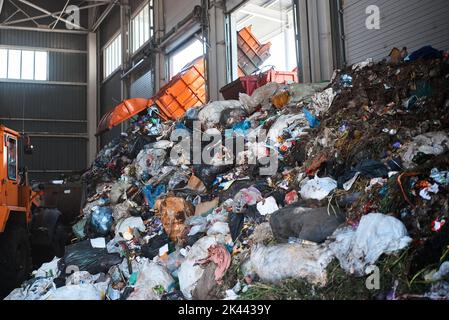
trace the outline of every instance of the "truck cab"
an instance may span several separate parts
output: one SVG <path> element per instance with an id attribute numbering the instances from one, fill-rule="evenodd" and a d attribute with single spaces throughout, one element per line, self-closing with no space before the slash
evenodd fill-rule
<path id="1" fill-rule="evenodd" d="M 10 218 L 25 228 L 31 221 L 31 189 L 27 182 L 22 180 L 19 174 L 18 162 L 18 149 L 20 134 L 0 124 L 0 136 L 2 142 L 0 146 L 0 234 L 4 232 Z"/>

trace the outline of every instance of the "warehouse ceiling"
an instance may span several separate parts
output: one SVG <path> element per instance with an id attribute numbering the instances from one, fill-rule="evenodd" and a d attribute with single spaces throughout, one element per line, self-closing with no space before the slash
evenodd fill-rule
<path id="1" fill-rule="evenodd" d="M 253 25 L 253 32 L 260 41 L 264 42 L 282 32 L 283 28 L 289 27 L 293 20 L 290 18 L 293 6 L 293 0 L 251 0 L 236 11 L 237 27 L 239 30 L 246 26 Z"/>
<path id="2" fill-rule="evenodd" d="M 53 31 L 64 31 L 73 32 L 74 30 L 85 31 L 95 31 L 99 25 L 109 13 L 115 5 L 118 5 L 119 0 L 27 0 L 0 0 L 0 28 L 28 28 Z M 79 8 L 79 20 L 74 18 L 73 9 Z"/>

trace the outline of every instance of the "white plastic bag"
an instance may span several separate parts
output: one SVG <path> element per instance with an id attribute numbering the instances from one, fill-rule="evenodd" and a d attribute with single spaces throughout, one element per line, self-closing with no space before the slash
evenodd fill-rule
<path id="1" fill-rule="evenodd" d="M 137 279 L 134 290 L 128 298 L 127 300 L 160 300 L 160 294 L 155 291 L 159 287 L 163 288 L 167 292 L 174 283 L 173 279 L 169 273 L 166 268 L 147 259 L 144 259 L 141 266 Z"/>
<path id="2" fill-rule="evenodd" d="M 314 244 L 305 244 L 294 243 L 290 244 L 283 244 L 272 246 L 257 245 L 253 248 L 249 262 L 247 266 L 251 272 L 255 273 L 264 281 L 276 283 L 285 279 L 292 278 L 298 279 L 302 278 L 313 284 L 321 285 L 325 285 L 327 281 L 326 267 L 332 261 L 333 257 L 332 253 L 326 246 Z"/>
<path id="3" fill-rule="evenodd" d="M 130 217 L 119 221 L 116 226 L 115 231 L 116 237 L 120 234 L 124 235 L 127 231 L 128 233 L 130 228 L 131 229 L 138 228 L 136 229 L 143 233 L 146 229 L 146 228 L 141 217 Z"/>
<path id="4" fill-rule="evenodd" d="M 50 277 L 54 279 L 55 278 L 59 276 L 60 272 L 58 267 L 58 263 L 60 259 L 61 258 L 54 257 L 52 261 L 47 263 L 42 264 L 42 265 L 39 269 L 32 272 L 32 273 L 35 278 L 40 277 Z"/>
<path id="5" fill-rule="evenodd" d="M 311 180 L 307 180 L 302 184 L 300 192 L 301 197 L 306 200 L 311 199 L 322 200 L 328 196 L 331 192 L 337 188 L 337 181 L 327 177 L 325 178 L 320 178 L 316 176 Z"/>
<path id="6" fill-rule="evenodd" d="M 104 295 L 97 289 L 95 285 L 91 284 L 80 284 L 78 285 L 72 285 L 60 287 L 55 290 L 51 291 L 50 295 L 45 299 L 47 300 L 104 300 Z"/>
<path id="7" fill-rule="evenodd" d="M 27 285 L 23 288 L 18 288 L 12 291 L 4 300 L 45 300 L 56 288 L 52 278 L 40 278 Z"/>
<path id="8" fill-rule="evenodd" d="M 278 83 L 271 82 L 255 90 L 251 96 L 244 93 L 239 93 L 239 99 L 241 103 L 246 109 L 249 114 L 253 113 L 259 105 L 263 106 L 269 103 L 270 98 L 275 95 L 280 86 Z"/>
<path id="9" fill-rule="evenodd" d="M 235 108 L 243 108 L 242 104 L 236 100 L 230 100 L 226 101 L 215 101 L 210 103 L 206 105 L 199 111 L 198 118 L 202 123 L 205 128 L 212 128 L 220 122 L 221 113 L 225 110 Z"/>
<path id="10" fill-rule="evenodd" d="M 181 265 L 178 271 L 179 282 L 180 288 L 183 294 L 186 299 L 192 299 L 192 293 L 195 288 L 198 281 L 203 274 L 204 270 L 201 266 L 195 265 L 198 260 L 205 259 L 208 255 L 208 248 L 212 245 L 219 243 L 224 243 L 224 236 L 207 236 L 200 239 L 195 243 L 187 254 L 185 261 Z"/>
<path id="11" fill-rule="evenodd" d="M 207 234 L 208 236 L 217 235 L 221 234 L 224 235 L 230 234 L 229 224 L 226 222 L 217 221 L 207 230 Z"/>
<path id="12" fill-rule="evenodd" d="M 387 216 L 379 213 L 372 213 L 362 217 L 356 230 L 349 228 L 338 229 L 334 234 L 336 240 L 329 245 L 330 248 L 339 261 L 342 268 L 349 273 L 360 276 L 364 275 L 366 267 L 375 263 L 382 254 L 394 253 L 407 247 L 412 240 L 407 234 L 407 230 L 401 221 L 391 216 Z"/>

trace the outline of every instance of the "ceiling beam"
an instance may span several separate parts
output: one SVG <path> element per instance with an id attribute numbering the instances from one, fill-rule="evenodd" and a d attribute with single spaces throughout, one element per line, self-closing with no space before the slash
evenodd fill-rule
<path id="1" fill-rule="evenodd" d="M 31 18 L 27 18 L 10 21 L 7 23 L 4 22 L 2 25 L 10 25 L 25 22 L 30 21 L 34 19 L 36 20 L 49 17 L 53 15 L 52 14 L 51 12 L 50 14 L 46 14 L 35 16 Z M 87 5 L 83 7 L 78 8 L 81 10 L 105 5 L 107 3 L 99 3 L 95 4 Z M 63 11 L 59 11 L 57 12 L 52 13 L 55 15 L 57 15 L 63 13 Z"/>
<path id="2" fill-rule="evenodd" d="M 95 32 L 104 20 L 109 14 L 117 3 L 119 1 L 117 0 L 113 0 L 106 8 L 100 16 L 96 21 L 92 27 L 91 31 L 94 32 Z"/>
<path id="3" fill-rule="evenodd" d="M 36 27 L 28 27 L 14 26 L 10 26 L 0 25 L 0 29 L 9 30 L 20 30 L 27 31 L 48 32 L 64 33 L 77 34 L 87 34 L 87 31 L 78 30 L 60 29 L 55 29 L 53 30 L 48 28 Z"/>
<path id="4" fill-rule="evenodd" d="M 55 28 L 59 21 L 66 9 L 70 1 L 71 0 L 67 0 L 67 1 L 60 14 L 58 17 L 59 18 L 55 21 L 53 26 L 52 29 L 56 29 Z"/>
<path id="5" fill-rule="evenodd" d="M 4 2 L 4 0 L 0 0 L 0 14 L 1 14 Z"/>
<path id="6" fill-rule="evenodd" d="M 39 27 L 39 24 L 26 12 L 16 4 L 15 4 L 13 0 L 9 0 L 10 3 L 15 7 L 16 7 L 16 9 L 20 11 L 22 14 L 31 19 L 34 24 Z"/>
<path id="7" fill-rule="evenodd" d="M 11 19 L 18 13 L 20 12 L 20 10 L 16 10 L 15 12 L 10 15 L 10 16 L 5 19 L 3 23 L 5 23 L 9 21 Z"/>
<path id="8" fill-rule="evenodd" d="M 239 10 L 239 12 L 250 15 L 254 17 L 259 17 L 268 20 L 280 23 L 282 23 L 286 22 L 286 14 L 276 10 L 268 8 L 266 8 L 250 3 L 246 4 L 243 8 Z"/>
<path id="9" fill-rule="evenodd" d="M 58 19 L 58 16 L 55 14 L 37 5 L 26 0 L 17 0 L 37 10 L 49 15 L 55 19 Z M 75 27 L 75 29 L 80 29 L 85 30 L 85 28 L 70 21 L 63 18 L 60 18 L 60 20 L 71 26 Z"/>

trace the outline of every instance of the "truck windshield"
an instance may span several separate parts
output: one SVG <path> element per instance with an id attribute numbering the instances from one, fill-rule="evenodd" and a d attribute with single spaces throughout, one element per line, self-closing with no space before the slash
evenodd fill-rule
<path id="1" fill-rule="evenodd" d="M 8 138 L 8 157 L 7 161 L 8 165 L 8 178 L 11 180 L 17 180 L 17 143 L 16 139 L 10 138 Z"/>

